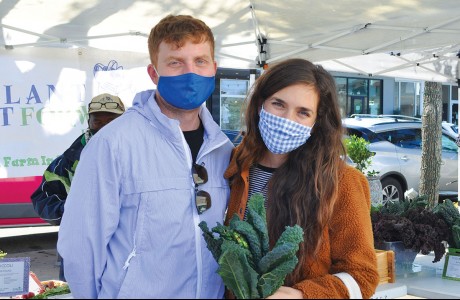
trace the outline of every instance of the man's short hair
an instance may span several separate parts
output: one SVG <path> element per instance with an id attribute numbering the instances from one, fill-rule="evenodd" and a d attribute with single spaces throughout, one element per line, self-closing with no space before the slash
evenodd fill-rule
<path id="1" fill-rule="evenodd" d="M 125 110 L 124 104 L 119 97 L 106 93 L 95 96 L 88 105 L 88 114 L 99 112 L 107 112 L 117 114 L 123 114 Z"/>
<path id="2" fill-rule="evenodd" d="M 204 22 L 189 15 L 169 15 L 164 18 L 155 26 L 151 30 L 148 40 L 148 46 L 151 63 L 156 64 L 158 57 L 159 45 L 163 42 L 174 45 L 178 48 L 182 47 L 186 41 L 191 41 L 194 43 L 210 42 L 212 59 L 214 56 L 214 50 L 215 46 L 214 37 L 212 31 Z"/>

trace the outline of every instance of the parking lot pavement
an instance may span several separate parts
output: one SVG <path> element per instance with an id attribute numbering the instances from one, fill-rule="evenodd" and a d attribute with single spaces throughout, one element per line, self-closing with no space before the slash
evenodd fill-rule
<path id="1" fill-rule="evenodd" d="M 29 269 L 37 275 L 38 279 L 42 281 L 59 278 L 59 266 L 57 260 L 57 254 L 56 247 L 58 226 L 41 226 L 39 227 L 3 228 L 0 229 L 0 250 L 1 250 L 7 253 L 7 258 L 24 257 L 30 257 L 31 265 Z"/>
<path id="2" fill-rule="evenodd" d="M 24 252 L 16 253 L 7 255 L 8 258 L 21 257 L 30 257 L 30 261 L 31 263 L 30 267 L 30 271 L 34 272 L 39 280 L 42 281 L 54 279 L 59 279 L 59 266 L 57 260 L 57 254 L 56 249 L 47 249 L 43 250 Z"/>

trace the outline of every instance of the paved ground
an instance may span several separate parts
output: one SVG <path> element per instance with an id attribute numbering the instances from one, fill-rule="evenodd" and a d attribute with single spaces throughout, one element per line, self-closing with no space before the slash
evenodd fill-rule
<path id="1" fill-rule="evenodd" d="M 0 228 L 0 250 L 7 253 L 7 258 L 20 257 L 30 257 L 31 263 L 31 271 L 34 272 L 41 281 L 59 278 L 59 267 L 57 263 L 57 256 L 56 247 L 58 226 L 42 226 L 38 227 L 10 228 Z"/>

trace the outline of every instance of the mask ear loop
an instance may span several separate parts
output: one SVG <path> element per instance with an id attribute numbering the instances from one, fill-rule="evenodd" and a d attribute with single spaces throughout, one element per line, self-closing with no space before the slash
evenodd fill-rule
<path id="1" fill-rule="evenodd" d="M 157 76 L 159 80 L 160 76 L 155 66 L 153 65 L 155 64 L 151 64 L 153 68 L 157 75 Z"/>

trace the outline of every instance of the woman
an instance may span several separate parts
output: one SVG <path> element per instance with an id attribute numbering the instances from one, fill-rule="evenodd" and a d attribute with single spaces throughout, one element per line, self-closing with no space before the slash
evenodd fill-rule
<path id="1" fill-rule="evenodd" d="M 370 298 L 374 293 L 379 280 L 370 217 L 370 195 L 368 183 L 363 174 L 344 162 L 345 151 L 342 141 L 342 127 L 334 80 L 330 74 L 321 67 L 301 59 L 289 59 L 271 67 L 257 80 L 250 95 L 245 115 L 246 133 L 240 145 L 236 148 L 225 177 L 231 180 L 231 196 L 226 218 L 227 223 L 236 212 L 244 220 L 247 201 L 253 193 L 262 192 L 266 199 L 268 231 L 272 247 L 287 225 L 299 224 L 304 230 L 305 236 L 298 252 L 299 263 L 296 268 L 286 279 L 285 284 L 271 298 Z"/>

